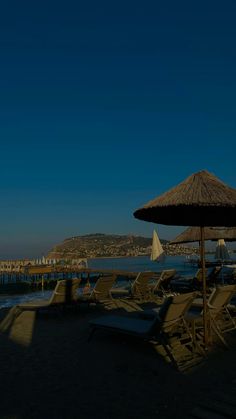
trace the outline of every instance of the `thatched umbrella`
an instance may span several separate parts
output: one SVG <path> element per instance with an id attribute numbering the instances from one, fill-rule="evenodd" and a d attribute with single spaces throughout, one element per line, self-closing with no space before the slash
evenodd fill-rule
<path id="1" fill-rule="evenodd" d="M 202 269 L 203 295 L 203 310 L 204 336 L 205 344 L 207 344 L 207 312 L 206 289 L 205 264 L 204 230 L 204 226 L 236 226 L 236 190 L 228 186 L 213 175 L 206 171 L 201 171 L 190 176 L 184 181 L 175 187 L 158 197 L 149 202 L 141 208 L 134 212 L 134 216 L 139 219 L 151 222 L 169 225 L 194 226 L 200 226 L 201 259 Z"/>
<path id="2" fill-rule="evenodd" d="M 220 228 L 214 227 L 205 227 L 204 230 L 204 235 L 205 241 L 208 240 L 216 241 L 220 239 L 223 239 L 227 241 L 235 241 L 236 239 L 236 228 L 230 227 L 224 227 Z M 201 241 L 200 240 L 201 234 L 200 227 L 189 227 L 181 233 L 174 239 L 169 242 L 169 244 L 176 244 Z"/>
<path id="3" fill-rule="evenodd" d="M 217 246 L 217 252 L 215 257 L 220 263 L 220 260 L 223 267 L 223 261 L 231 259 L 230 258 L 225 244 L 226 243 L 222 244 L 222 240 L 231 241 L 236 241 L 236 228 L 230 227 L 204 227 L 204 237 L 205 241 L 209 240 L 214 241 L 220 241 L 221 244 Z M 180 234 L 174 239 L 169 242 L 169 244 L 176 244 L 194 242 L 198 241 L 200 245 L 200 240 L 201 234 L 200 227 L 189 227 Z M 222 273 L 222 282 L 223 280 L 223 271 Z M 220 257 L 216 257 L 217 254 Z"/>

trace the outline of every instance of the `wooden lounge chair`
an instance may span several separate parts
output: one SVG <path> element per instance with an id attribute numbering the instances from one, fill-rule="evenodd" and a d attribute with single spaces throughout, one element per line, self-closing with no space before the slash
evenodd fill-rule
<path id="1" fill-rule="evenodd" d="M 109 276 L 105 276 L 99 277 L 95 284 L 95 286 L 90 290 L 80 295 L 77 299 L 78 302 L 93 303 L 105 303 L 103 302 L 112 300 L 112 296 L 111 289 L 116 280 L 117 276 L 116 274 Z"/>
<path id="2" fill-rule="evenodd" d="M 59 280 L 57 283 L 52 295 L 50 299 L 45 301 L 41 300 L 37 300 L 27 303 L 23 303 L 12 307 L 4 319 L 0 322 L 0 332 L 6 333 L 10 331 L 16 319 L 26 311 L 47 312 L 56 309 L 58 314 L 66 308 L 74 308 L 78 307 L 77 302 L 77 291 L 81 280 L 76 278 L 77 279 Z"/>
<path id="3" fill-rule="evenodd" d="M 109 315 L 90 321 L 91 333 L 89 339 L 90 339 L 96 330 L 100 329 L 116 333 L 128 334 L 149 341 L 161 343 L 164 347 L 168 356 L 175 366 L 177 366 L 177 362 L 173 354 L 170 339 L 175 333 L 179 333 L 179 341 L 182 341 L 180 337 L 184 335 L 185 343 L 193 342 L 190 330 L 184 318 L 186 312 L 191 305 L 195 297 L 195 293 L 190 293 L 168 297 L 152 318 L 145 319 L 141 318 L 128 317 Z"/>
<path id="4" fill-rule="evenodd" d="M 137 299 L 144 300 L 150 299 L 151 295 L 152 295 L 150 291 L 150 280 L 152 279 L 156 279 L 157 275 L 156 273 L 150 272 L 140 272 L 135 279 L 131 287 L 130 293 L 132 297 Z"/>
<path id="5" fill-rule="evenodd" d="M 143 272 L 139 272 L 135 278 L 132 282 L 131 286 L 127 289 L 128 288 L 116 288 L 112 290 L 112 294 L 117 297 L 129 297 L 143 301 L 144 300 L 149 300 L 152 295 L 152 291 L 150 285 L 150 280 L 152 279 L 156 280 L 158 274 L 151 271 L 145 271 Z"/>
<path id="6" fill-rule="evenodd" d="M 152 293 L 153 295 L 157 294 L 161 294 L 163 296 L 167 296 L 170 291 L 170 283 L 174 278 L 176 275 L 176 270 L 174 269 L 170 269 L 168 270 L 163 270 L 160 275 L 160 276 L 157 280 L 155 285 L 152 288 Z"/>
<path id="7" fill-rule="evenodd" d="M 210 313 L 211 318 L 213 322 L 218 326 L 223 333 L 236 329 L 236 324 L 229 310 L 228 306 L 233 296 L 236 292 L 236 285 L 226 285 L 224 286 L 219 286 L 215 288 L 210 297 L 208 301 L 208 306 Z"/>
<path id="8" fill-rule="evenodd" d="M 224 333 L 232 330 L 236 329 L 236 323 L 231 314 L 229 310 L 228 305 L 233 296 L 236 292 L 236 285 L 227 285 L 223 286 L 217 286 L 212 292 L 207 302 L 210 325 L 212 329 L 224 345 L 227 346 L 227 344 L 223 336 Z M 203 304 L 202 299 L 197 298 L 192 306 L 192 309 L 188 313 L 186 320 L 191 322 L 194 328 L 198 327 L 202 325 L 202 306 Z"/>
<path id="9" fill-rule="evenodd" d="M 59 280 L 56 286 L 50 299 L 46 301 L 38 300 L 27 303 L 23 303 L 16 306 L 21 309 L 25 309 L 29 310 L 40 309 L 51 307 L 63 307 L 77 303 L 78 297 L 77 290 L 82 279 L 77 279 Z"/>

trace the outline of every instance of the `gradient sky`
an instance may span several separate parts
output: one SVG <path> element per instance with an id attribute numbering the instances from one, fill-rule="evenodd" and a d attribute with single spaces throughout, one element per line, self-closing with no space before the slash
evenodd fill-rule
<path id="1" fill-rule="evenodd" d="M 96 232 L 123 234 L 130 233 L 151 236 L 154 225 L 133 219 L 133 211 L 151 199 L 179 183 L 192 173 L 205 168 L 236 189 L 236 121 L 236 1 L 230 1 L 137 1 L 50 1 L 8 1 L 1 5 L 0 24 L 0 80 L 1 210 L 0 258 L 38 256 L 45 254 L 50 247 L 67 237 Z M 160 238 L 172 238 L 184 228 L 157 226 Z"/>

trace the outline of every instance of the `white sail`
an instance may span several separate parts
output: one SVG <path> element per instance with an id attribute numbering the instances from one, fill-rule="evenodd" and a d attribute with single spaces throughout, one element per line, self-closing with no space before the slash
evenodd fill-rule
<path id="1" fill-rule="evenodd" d="M 150 259 L 153 261 L 156 261 L 164 252 L 164 251 L 161 244 L 157 234 L 155 230 L 154 229 L 153 233 L 152 250 Z"/>

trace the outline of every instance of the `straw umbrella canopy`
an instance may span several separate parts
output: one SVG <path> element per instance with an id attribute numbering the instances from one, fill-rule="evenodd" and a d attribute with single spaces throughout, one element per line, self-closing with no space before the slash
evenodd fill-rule
<path id="1" fill-rule="evenodd" d="M 209 240 L 214 241 L 218 241 L 218 245 L 216 251 L 215 259 L 220 260 L 229 260 L 230 258 L 225 242 L 226 240 L 231 242 L 236 241 L 236 228 L 232 227 L 204 227 L 204 235 L 205 241 Z M 200 227 L 189 227 L 180 234 L 174 239 L 169 242 L 169 244 L 176 244 L 200 241 L 200 237 L 201 233 L 200 231 Z"/>
<path id="2" fill-rule="evenodd" d="M 221 242 L 216 248 L 215 259 L 223 264 L 223 261 L 229 261 L 230 257 L 226 246 L 224 240 L 229 241 L 236 241 L 236 228 L 232 227 L 204 227 L 204 238 L 206 242 L 208 240 Z M 194 242 L 199 242 L 200 244 L 201 234 L 200 227 L 189 227 L 180 234 L 174 239 L 169 242 L 170 245 L 175 244 Z M 223 272 L 222 274 L 222 281 L 223 279 Z"/>
<path id="3" fill-rule="evenodd" d="M 216 241 L 220 239 L 224 239 L 226 241 L 235 241 L 236 239 L 236 228 L 230 227 L 224 227 L 220 228 L 212 227 L 205 227 L 204 230 L 204 235 L 205 241 L 208 240 Z M 176 244 L 194 242 L 200 241 L 201 234 L 200 227 L 189 227 L 181 233 L 175 238 L 168 243 L 171 244 Z"/>
<path id="4" fill-rule="evenodd" d="M 204 336 L 205 344 L 207 344 L 207 313 L 206 290 L 205 263 L 204 232 L 204 226 L 208 226 L 212 227 L 223 226 L 229 227 L 236 226 L 236 190 L 228 186 L 212 174 L 206 171 L 200 171 L 190 176 L 185 180 L 170 190 L 152 200 L 142 207 L 134 212 L 135 217 L 141 220 L 168 225 L 193 226 L 200 226 L 201 257 L 202 269 L 203 295 L 203 310 Z"/>

